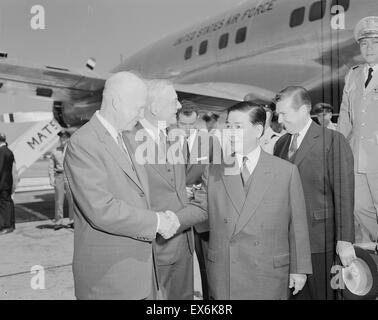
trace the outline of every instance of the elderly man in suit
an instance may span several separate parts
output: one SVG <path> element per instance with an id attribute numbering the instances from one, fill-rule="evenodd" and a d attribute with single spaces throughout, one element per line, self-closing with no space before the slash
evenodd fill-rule
<path id="1" fill-rule="evenodd" d="M 336 291 L 331 288 L 331 268 L 337 252 L 343 265 L 347 266 L 356 258 L 353 245 L 354 239 L 354 220 L 353 216 L 354 200 L 353 154 L 346 140 L 340 133 L 320 126 L 310 119 L 311 103 L 309 94 L 305 88 L 293 86 L 286 88 L 275 96 L 276 111 L 280 121 L 285 126 L 288 133 L 282 136 L 277 142 L 275 146 L 274 154 L 293 163 L 298 167 L 301 178 L 306 201 L 306 209 L 309 228 L 312 259 L 313 273 L 309 278 L 305 287 L 296 298 L 301 299 L 334 299 Z"/>
<path id="2" fill-rule="evenodd" d="M 181 151 L 179 143 L 175 137 L 168 137 L 168 127 L 176 124 L 176 113 L 181 107 L 173 86 L 169 81 L 156 79 L 147 82 L 148 90 L 148 100 L 143 119 L 140 120 L 134 131 L 126 134 L 130 146 L 135 152 L 136 161 L 144 166 L 147 172 L 148 182 L 150 189 L 150 200 L 151 208 L 157 211 L 164 211 L 169 210 L 174 219 L 178 219 L 181 226 L 177 234 L 168 240 L 158 236 L 156 240 L 156 260 L 159 283 L 163 293 L 169 300 L 189 300 L 193 299 L 194 290 L 193 261 L 194 241 L 191 226 L 205 220 L 206 216 L 202 212 L 196 215 L 189 211 L 180 215 L 179 212 L 183 210 L 188 203 L 186 188 L 186 177 L 184 161 L 182 155 L 175 160 L 175 151 Z"/>
<path id="3" fill-rule="evenodd" d="M 90 120 L 73 135 L 68 144 L 64 164 L 65 172 L 74 202 L 74 217 L 75 221 L 73 271 L 75 286 L 75 294 L 78 299 L 154 299 L 157 287 L 153 261 L 153 242 L 158 232 L 169 238 L 179 227 L 167 214 L 155 211 L 148 206 L 150 201 L 147 177 L 143 167 L 132 161 L 132 155 L 122 139 L 122 131 L 132 129 L 143 114 L 143 109 L 146 103 L 147 91 L 145 83 L 137 76 L 128 72 L 121 72 L 113 75 L 105 83 L 101 108 Z"/>
<path id="4" fill-rule="evenodd" d="M 355 187 L 355 206 L 356 242 L 378 242 L 378 236 L 378 16 L 364 18 L 355 26 L 355 39 L 359 43 L 361 54 L 366 63 L 352 67 L 346 77 L 337 130 L 345 136 L 350 144 L 354 155 Z"/>
<path id="5" fill-rule="evenodd" d="M 264 131 L 266 115 L 263 107 L 246 101 L 237 104 L 228 110 L 227 127 L 231 132 L 231 148 L 234 152 L 220 160 L 213 157 L 213 162 L 204 173 L 202 188 L 195 192 L 195 196 L 191 203 L 195 207 L 208 213 L 210 233 L 208 256 L 208 271 L 210 295 L 212 299 L 288 299 L 289 288 L 294 288 L 295 295 L 304 287 L 307 275 L 311 273 L 310 249 L 304 197 L 298 170 L 295 166 L 263 151 L 259 145 L 259 140 Z"/>

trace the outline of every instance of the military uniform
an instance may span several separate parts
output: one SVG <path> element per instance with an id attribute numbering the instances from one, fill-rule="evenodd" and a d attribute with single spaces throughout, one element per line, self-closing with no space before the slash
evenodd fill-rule
<path id="1" fill-rule="evenodd" d="M 346 76 L 342 102 L 340 108 L 340 115 L 338 121 L 337 130 L 343 134 L 349 142 L 353 151 L 354 157 L 355 183 L 355 207 L 356 229 L 356 242 L 376 241 L 378 237 L 378 225 L 377 221 L 378 201 L 378 62 L 375 66 L 366 64 L 356 66 L 352 68 Z M 361 20 L 357 25 L 355 31 L 355 38 L 358 41 L 364 38 L 378 37 L 378 17 L 368 17 Z"/>
<path id="2" fill-rule="evenodd" d="M 73 202 L 71 194 L 68 189 L 68 186 L 65 180 L 64 173 L 63 164 L 65 149 L 66 148 L 62 146 L 58 146 L 52 153 L 49 164 L 49 174 L 50 182 L 54 182 L 55 194 L 55 221 L 59 222 L 63 219 L 64 213 L 63 209 L 65 194 L 68 202 L 69 214 L 69 218 L 71 222 L 73 219 Z"/>

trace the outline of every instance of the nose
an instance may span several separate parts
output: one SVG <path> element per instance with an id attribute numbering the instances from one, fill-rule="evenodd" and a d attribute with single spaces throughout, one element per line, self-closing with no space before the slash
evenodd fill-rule
<path id="1" fill-rule="evenodd" d="M 176 106 L 177 110 L 181 109 L 182 107 L 181 103 L 178 101 L 177 100 L 177 105 Z"/>
<path id="2" fill-rule="evenodd" d="M 282 116 L 280 113 L 278 116 L 278 122 L 281 123 L 283 122 L 282 117 Z"/>

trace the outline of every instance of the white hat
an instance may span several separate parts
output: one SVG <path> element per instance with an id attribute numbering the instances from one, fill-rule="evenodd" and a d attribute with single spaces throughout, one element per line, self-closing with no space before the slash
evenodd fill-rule
<path id="1" fill-rule="evenodd" d="M 355 39 L 357 42 L 364 38 L 378 38 L 378 16 L 371 16 L 363 18 L 362 18 L 357 24 L 354 30 L 354 35 Z"/>

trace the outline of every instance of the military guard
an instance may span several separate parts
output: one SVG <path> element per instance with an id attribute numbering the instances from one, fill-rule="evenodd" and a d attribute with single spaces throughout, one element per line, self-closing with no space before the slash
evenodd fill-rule
<path id="1" fill-rule="evenodd" d="M 364 242 L 377 241 L 378 233 L 377 213 L 378 205 L 378 16 L 369 16 L 360 20 L 356 26 L 354 32 L 355 39 L 359 44 L 362 56 L 365 61 L 363 65 L 353 66 L 346 76 L 345 84 L 337 129 L 348 139 L 354 154 L 355 188 L 355 198 L 356 242 Z"/>

